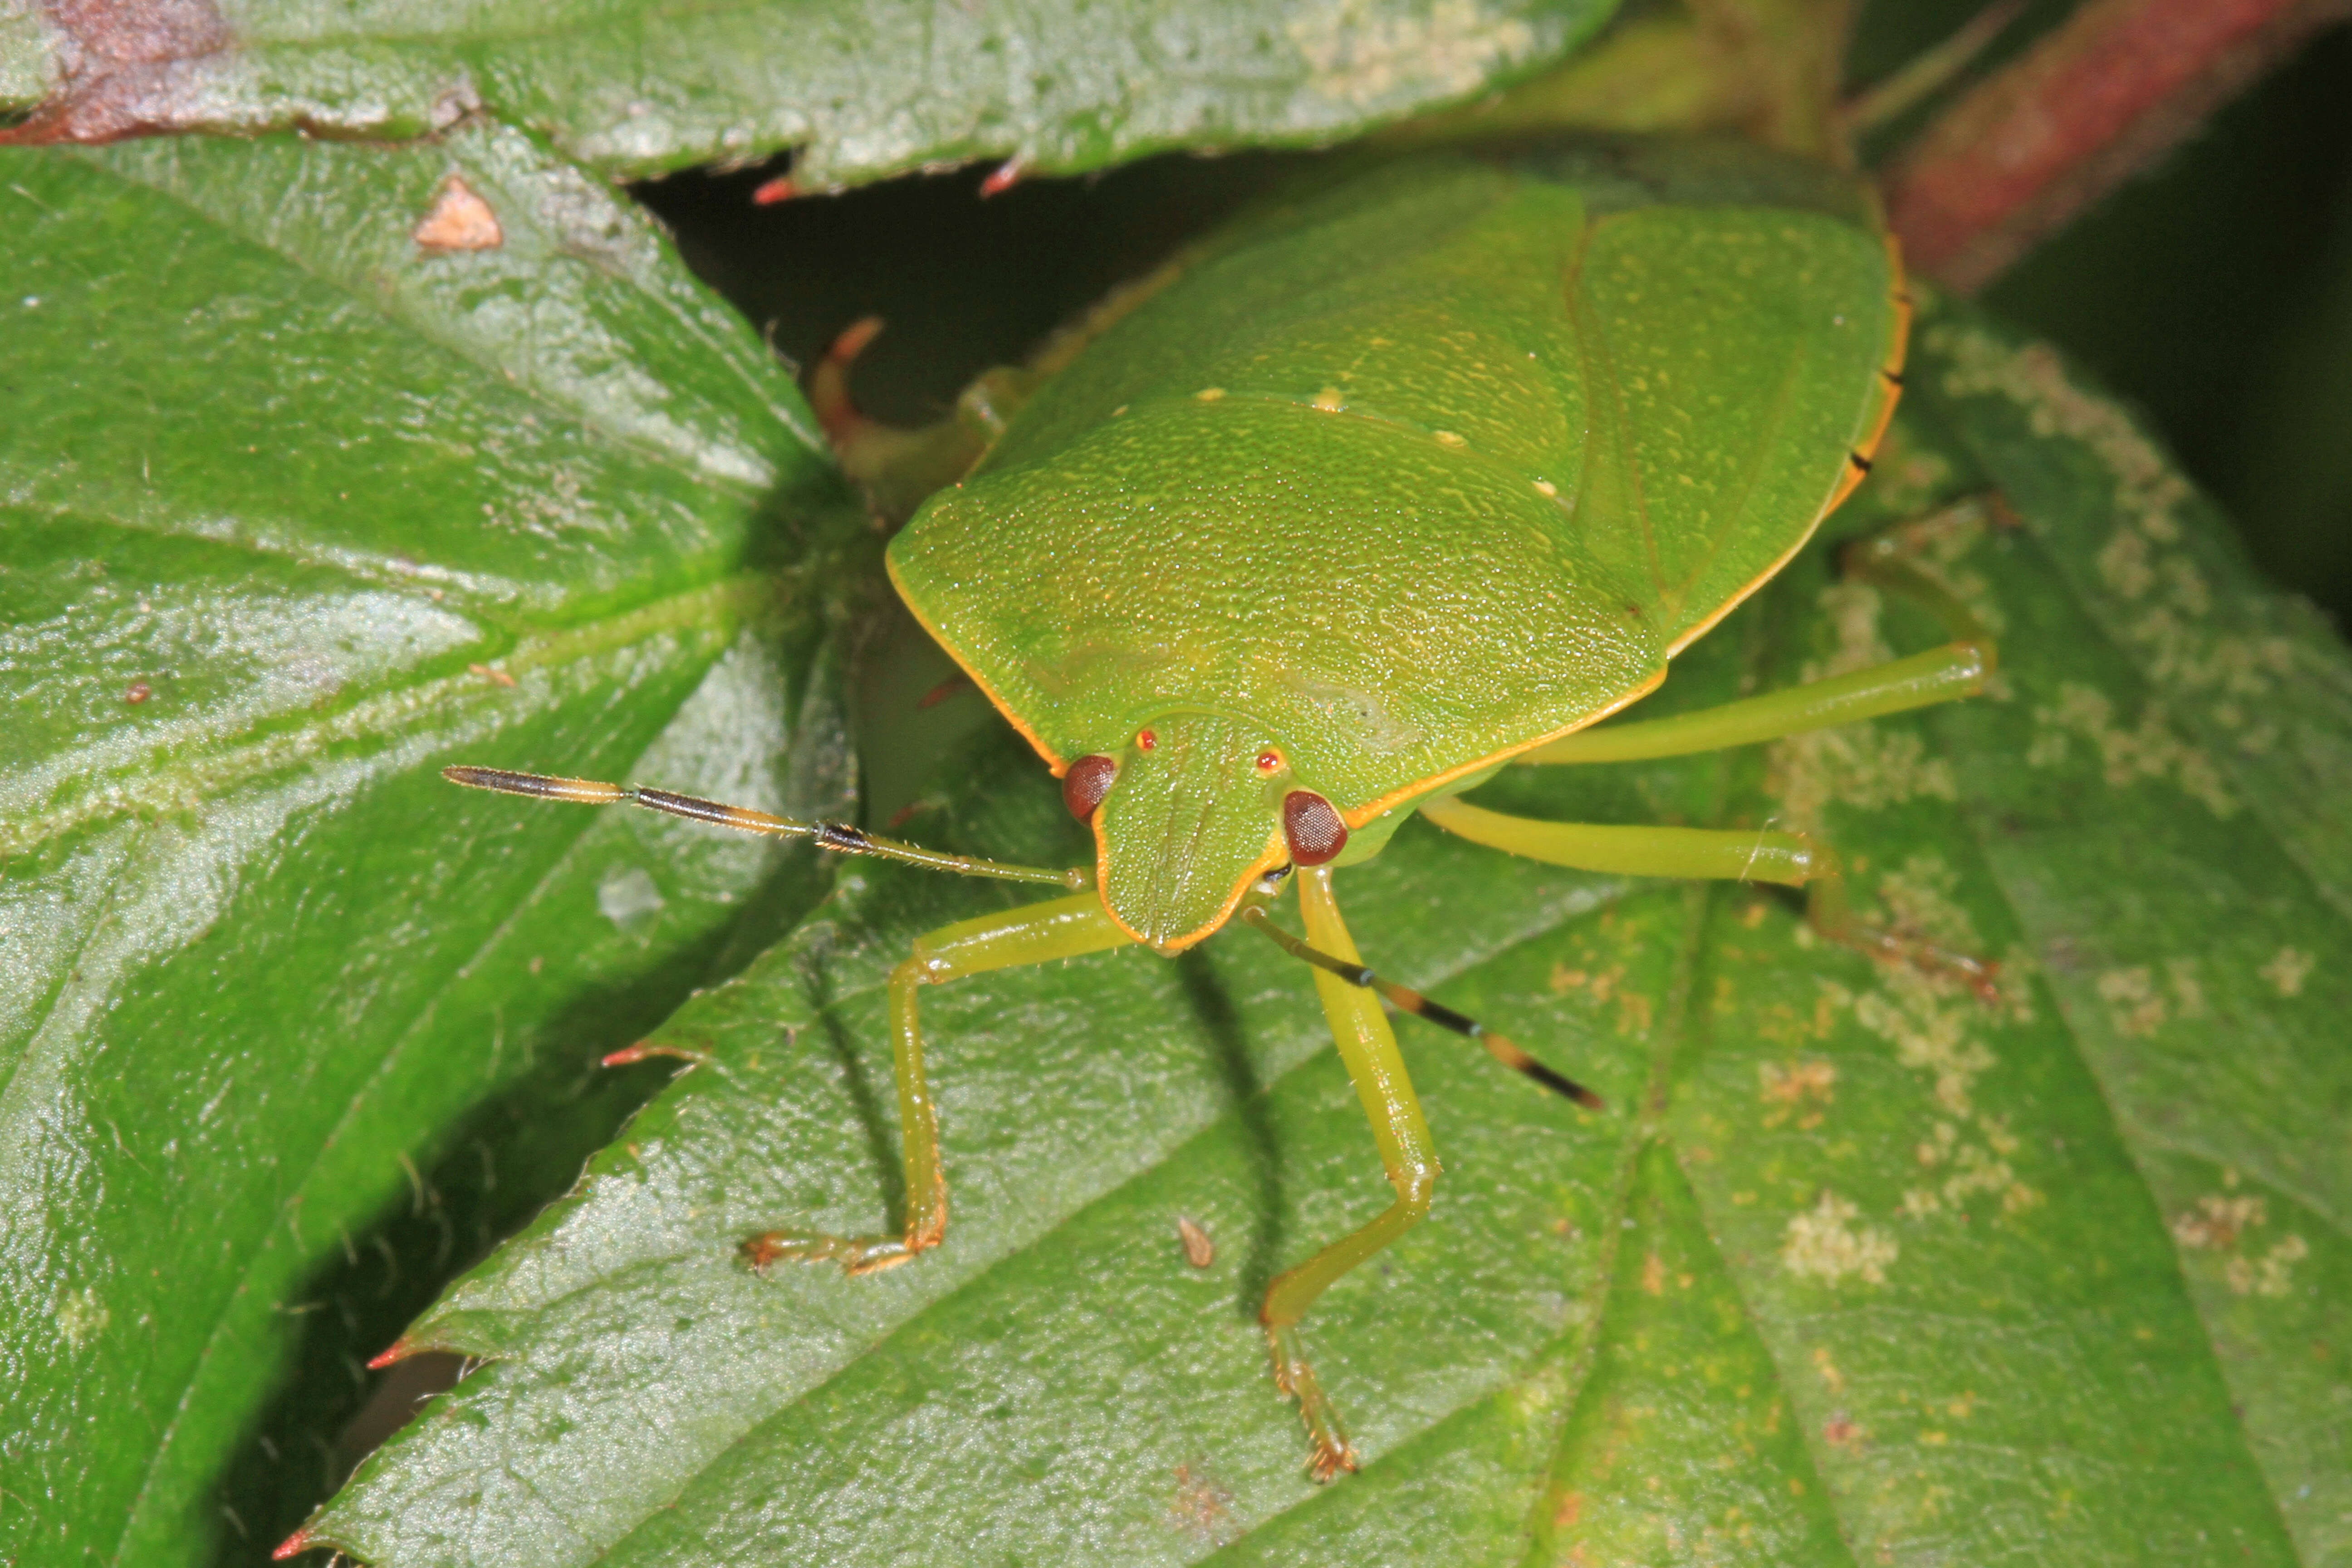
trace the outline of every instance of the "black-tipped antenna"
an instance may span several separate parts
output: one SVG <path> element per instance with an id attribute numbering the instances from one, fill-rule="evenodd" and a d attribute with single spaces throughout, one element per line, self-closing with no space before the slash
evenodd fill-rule
<path id="1" fill-rule="evenodd" d="M 1263 906 L 1251 905 L 1241 911 L 1242 920 L 1271 938 L 1287 952 L 1356 986 L 1372 990 L 1399 1009 L 1479 1043 L 1500 1063 L 1591 1110 L 1604 1110 L 1604 1100 L 1594 1091 L 1545 1066 L 1515 1043 L 1465 1016 L 1433 1002 L 1415 991 L 1381 977 L 1369 966 L 1345 960 L 1316 948 L 1276 925 Z"/>
<path id="2" fill-rule="evenodd" d="M 937 851 L 870 834 L 852 826 L 793 819 L 663 790 L 457 764 L 442 769 L 444 778 L 455 784 L 523 796 L 594 805 L 630 804 L 671 816 L 737 830 L 776 837 L 808 838 L 822 849 L 842 854 L 871 856 L 949 873 L 1072 889 L 1085 888 L 1090 879 L 1085 868 L 1066 870 L 1018 866 Z"/>

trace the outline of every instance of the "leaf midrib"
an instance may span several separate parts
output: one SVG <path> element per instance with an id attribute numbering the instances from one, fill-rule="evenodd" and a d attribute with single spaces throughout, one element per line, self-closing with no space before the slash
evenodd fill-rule
<path id="1" fill-rule="evenodd" d="M 391 739 L 438 715 L 497 701 L 499 693 L 469 672 L 384 687 L 329 714 L 277 725 L 258 723 L 245 732 L 255 737 L 179 765 L 129 773 L 121 784 L 93 791 L 68 805 L 0 820 L 0 858 L 15 856 L 95 823 L 142 813 L 163 814 L 182 810 L 191 797 L 215 797 L 255 779 L 298 767 L 339 744 Z M 518 641 L 500 662 L 509 675 L 558 668 L 681 629 L 721 635 L 750 610 L 768 579 L 740 573 L 706 586 L 571 629 Z"/>

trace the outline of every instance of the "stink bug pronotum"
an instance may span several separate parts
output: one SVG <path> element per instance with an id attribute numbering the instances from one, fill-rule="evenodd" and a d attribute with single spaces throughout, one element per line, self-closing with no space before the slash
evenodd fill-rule
<path id="1" fill-rule="evenodd" d="M 1267 208 L 1100 308 L 1026 370 L 985 377 L 942 436 L 879 432 L 849 408 L 841 371 L 872 327 L 853 329 L 812 390 L 853 471 L 878 480 L 969 470 L 929 500 L 888 547 L 889 575 L 912 613 L 1045 761 L 1097 845 L 1091 868 L 1002 865 L 659 791 L 466 766 L 446 771 L 457 784 L 593 805 L 625 802 L 746 831 L 813 837 L 824 848 L 1065 889 L 1064 896 L 931 931 L 890 977 L 890 1011 L 907 1187 L 901 1232 L 857 1238 L 782 1229 L 745 1244 L 751 1261 L 835 1260 L 855 1276 L 901 1264 L 943 1240 L 948 1207 L 916 1007 L 920 986 L 1139 942 L 1173 955 L 1239 919 L 1306 961 L 1396 1194 L 1388 1210 L 1273 1280 L 1261 1310 L 1279 1387 L 1298 1401 L 1323 1480 L 1357 1460 L 1302 1352 L 1297 1325 L 1318 1295 L 1426 1214 L 1438 1165 L 1381 1001 L 1477 1039 L 1506 1064 L 1592 1108 L 1599 1100 L 1507 1041 L 1366 968 L 1335 903 L 1332 871 L 1374 856 L 1410 813 L 1478 844 L 1562 866 L 1619 873 L 1807 884 L 1818 928 L 1888 958 L 1982 969 L 1852 923 L 1832 856 L 1800 833 L 1559 824 L 1503 816 L 1459 798 L 1500 767 L 1653 758 L 1733 746 L 1974 694 L 1991 668 L 1992 647 L 1959 605 L 1939 597 L 1952 643 L 1876 668 L 1663 721 L 1590 728 L 1658 687 L 1673 658 L 1782 566 L 1861 479 L 1898 396 L 1908 310 L 1898 265 L 1867 194 L 1835 175 L 1742 149 L 1630 145 L 1412 159 Z M 1891 584 L 1913 576 L 1892 546 L 1871 544 L 1848 566 Z M 1285 879 L 1297 885 L 1304 938 L 1280 929 L 1270 910 Z"/>

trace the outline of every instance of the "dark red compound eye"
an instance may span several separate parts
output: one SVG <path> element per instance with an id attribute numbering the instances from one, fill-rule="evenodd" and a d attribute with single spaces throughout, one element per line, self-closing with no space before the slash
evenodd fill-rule
<path id="1" fill-rule="evenodd" d="M 1090 755 L 1076 760 L 1067 768 L 1062 782 L 1063 797 L 1073 816 L 1083 822 L 1089 819 L 1107 795 L 1118 771 L 1116 762 L 1108 756 Z"/>
<path id="2" fill-rule="evenodd" d="M 1293 791 L 1285 796 L 1283 815 L 1285 835 L 1295 864 L 1303 867 L 1321 866 L 1337 857 L 1343 850 L 1349 837 L 1347 826 L 1336 809 L 1323 796 L 1307 791 Z"/>

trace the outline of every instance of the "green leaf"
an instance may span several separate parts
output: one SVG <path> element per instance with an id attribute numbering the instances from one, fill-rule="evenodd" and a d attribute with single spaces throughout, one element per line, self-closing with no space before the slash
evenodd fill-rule
<path id="1" fill-rule="evenodd" d="M 485 760 L 597 774 L 642 771 L 757 800 L 832 800 L 846 766 L 820 636 L 824 605 L 798 577 L 755 569 L 787 534 L 814 566 L 845 512 L 796 392 L 746 329 L 615 195 L 512 132 L 479 126 L 404 153 L 289 141 L 149 142 L 94 153 L 0 153 L 0 263 L 8 355 L 0 383 L 0 1220 L 9 1286 L 0 1321 L 10 1415 L 0 1441 L 0 1559 L 27 1563 L 248 1561 L 334 1485 L 330 1447 L 369 1381 L 358 1368 L 459 1264 L 557 1193 L 652 1084 L 593 1064 L 666 1016 L 739 940 L 756 951 L 822 890 L 811 858 L 619 817 L 523 812 L 443 784 L 441 763 Z M 493 247 L 433 250 L 411 235 L 462 188 L 499 226 Z"/>
<path id="2" fill-rule="evenodd" d="M 717 6 L 677 6 L 647 0 L 394 0 L 363 7 L 282 0 L 219 11 L 207 0 L 173 0 L 142 25 L 115 5 L 54 7 L 48 26 L 0 24 L 0 109 L 32 112 L 26 136 L 92 141 L 161 129 L 243 132 L 294 127 L 347 136 L 412 137 L 445 130 L 480 111 L 536 130 L 573 160 L 607 173 L 638 174 L 803 148 L 794 176 L 805 188 L 851 184 L 932 163 L 1008 156 L 1036 171 L 1079 172 L 1160 149 L 1323 143 L 1538 68 L 1600 27 L 1614 0 L 1290 0 L 1276 10 L 1245 0 L 1189 0 L 1180 5 L 1054 3 L 1017 8 L 856 0 L 770 0 Z"/>
<path id="3" fill-rule="evenodd" d="M 744 1268 L 739 1242 L 776 1225 L 871 1230 L 898 1201 L 882 981 L 916 933 L 1015 895 L 863 866 L 793 938 L 663 1026 L 680 1074 L 564 1200 L 456 1287 L 404 1338 L 485 1361 L 368 1462 L 307 1534 L 378 1564 L 775 1562 L 1427 1563 L 2057 1561 L 2315 1563 L 2342 1557 L 2352 1511 L 2352 1251 L 2342 1134 L 2352 1090 L 2339 1020 L 2352 1002 L 2343 772 L 2352 732 L 2352 662 L 2307 612 L 2257 587 L 2214 516 L 2128 418 L 2048 353 L 1942 307 L 1926 316 L 1904 415 L 1842 534 L 1992 483 L 2025 521 L 1927 533 L 1927 563 L 2005 632 L 2003 678 L 1985 700 L 1730 755 L 1614 769 L 1510 770 L 1486 798 L 1562 818 L 1792 823 L 1830 832 L 1877 918 L 2002 960 L 1999 999 L 1812 941 L 1792 904 L 1766 891 L 1581 878 L 1476 851 L 1415 822 L 1339 887 L 1367 956 L 1599 1087 L 1612 1109 L 1588 1117 L 1432 1031 L 1402 1037 L 1445 1167 L 1432 1218 L 1318 1302 L 1305 1338 L 1366 1459 L 1362 1474 L 1313 1488 L 1295 1416 L 1273 1394 L 1255 1312 L 1266 1279 L 1386 1203 L 1370 1142 L 1297 965 L 1241 931 L 1170 963 L 1138 949 L 942 986 L 923 999 L 954 1210 L 946 1245 L 908 1268 L 855 1280 L 824 1268 Z M 1925 615 L 1836 581 L 1817 549 L 1681 661 L 1656 708 L 1692 708 L 1935 640 Z M 1000 731 L 953 766 L 907 830 L 993 855 L 1076 861 L 1086 847 L 1026 748 Z M 1216 1243 L 1207 1268 L 1185 1262 L 1180 1215 Z"/>

